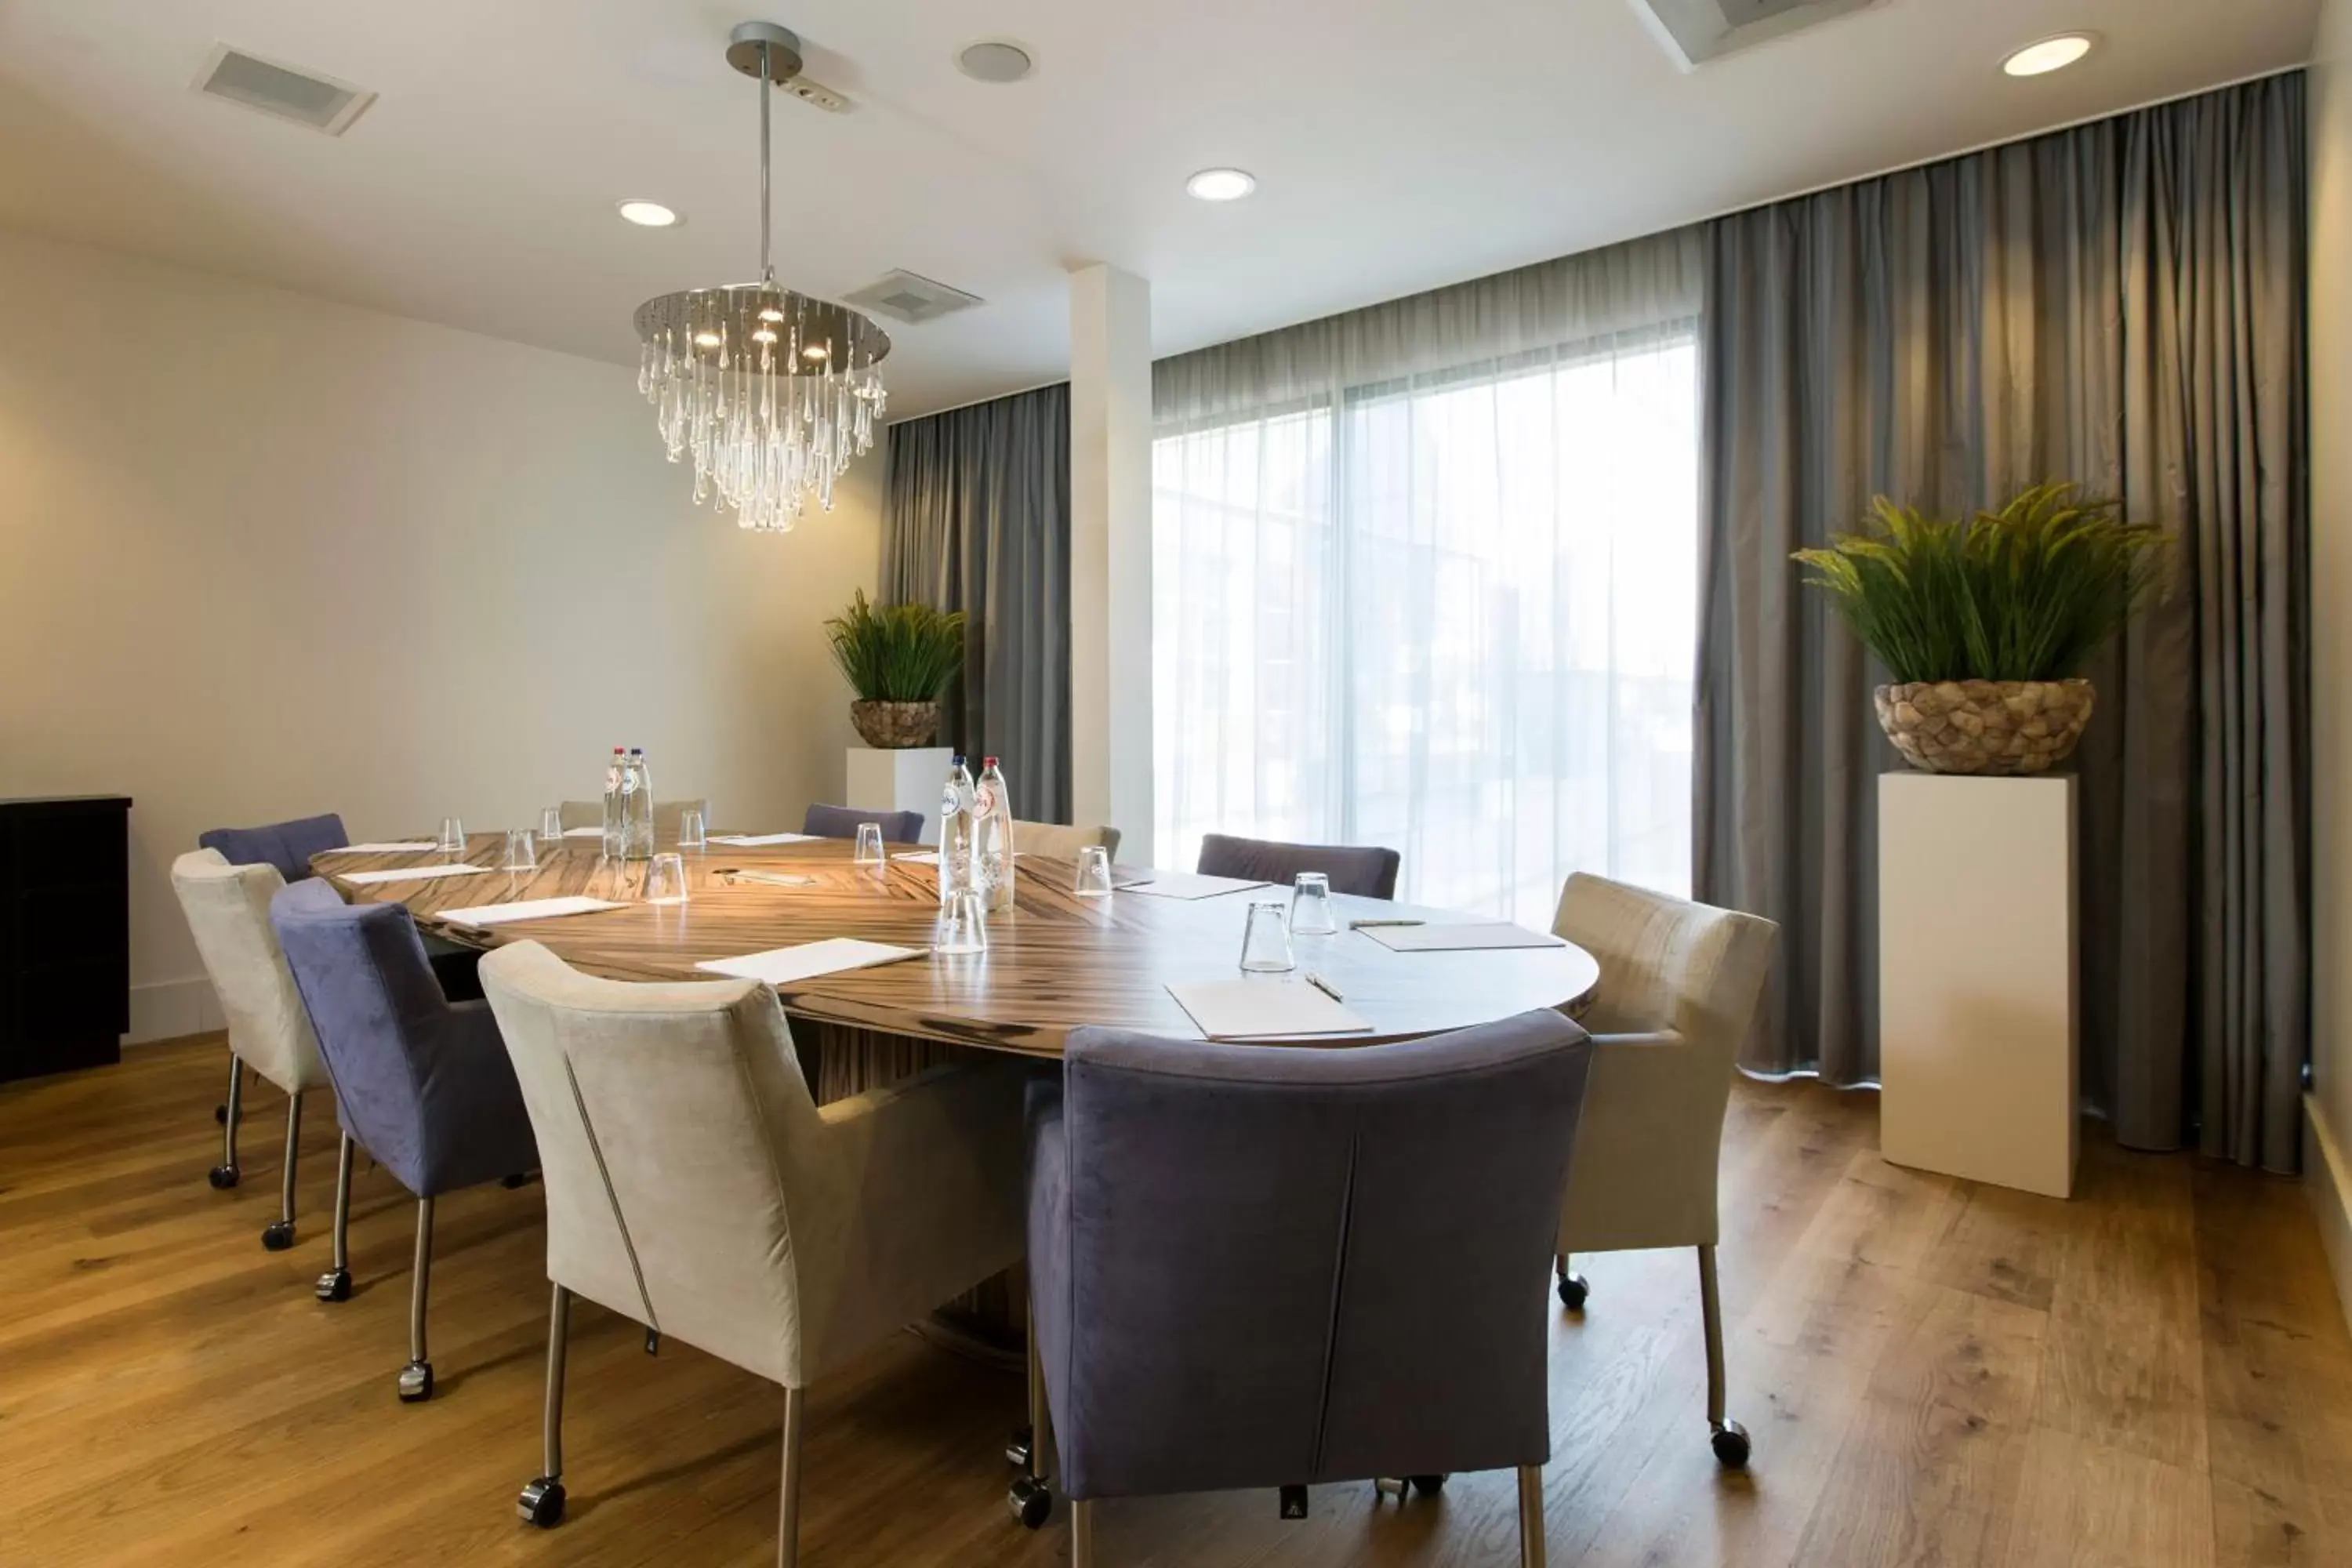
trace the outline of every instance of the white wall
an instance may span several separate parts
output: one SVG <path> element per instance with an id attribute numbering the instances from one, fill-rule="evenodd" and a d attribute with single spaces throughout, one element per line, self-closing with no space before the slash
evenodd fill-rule
<path id="1" fill-rule="evenodd" d="M 2344 694 L 2352 689 L 2352 629 L 2345 612 L 2352 601 L 2352 0 L 2326 0 L 2309 88 L 2311 184 L 2310 337 L 2312 460 L 2312 573 L 2314 796 L 2314 1091 L 2307 1099 L 2306 1173 L 2343 1298 L 2352 1314 L 2352 1171 L 2345 1162 L 2352 1151 L 2352 727 L 2344 710 Z"/>
<path id="2" fill-rule="evenodd" d="M 168 864 L 205 828 L 339 810 L 356 838 L 429 832 L 449 813 L 477 830 L 535 824 L 539 806 L 600 793 L 602 760 L 614 742 L 647 747 L 658 795 L 707 794 L 720 822 L 754 830 L 795 826 L 808 800 L 839 797 L 848 691 L 828 662 L 819 621 L 877 575 L 881 451 L 859 461 L 832 514 L 811 513 L 793 535 L 754 536 L 690 501 L 691 468 L 668 466 L 629 370 L 157 264 L 0 232 L 0 294 L 10 305 L 0 343 L 0 795 L 116 791 L 131 794 L 133 1036 L 185 1032 L 210 999 L 168 883 Z"/>

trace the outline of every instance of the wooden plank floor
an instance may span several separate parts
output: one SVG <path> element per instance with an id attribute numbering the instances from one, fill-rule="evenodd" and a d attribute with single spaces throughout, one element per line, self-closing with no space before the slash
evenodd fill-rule
<path id="1" fill-rule="evenodd" d="M 1553 1564 L 1980 1564 L 1999 1568 L 2352 1563 L 2352 1349 L 2297 1185 L 2184 1157 L 2125 1154 L 2092 1131 L 2078 1198 L 2064 1204 L 1892 1168 L 1876 1157 L 1874 1100 L 1806 1085 L 1741 1085 L 1728 1121 L 1723 1260 L 1734 1405 L 1758 1442 L 1751 1475 L 1720 1474 L 1706 1449 L 1695 1274 L 1687 1253 L 1593 1257 L 1593 1301 L 1580 1321 L 1555 1310 L 1548 1518 Z M 439 1391 L 429 1405 L 399 1406 L 413 1206 L 384 1175 L 361 1168 L 353 1212 L 354 1299 L 331 1308 L 312 1300 L 332 1191 L 332 1111 L 318 1098 L 304 1137 L 299 1246 L 272 1255 L 257 1239 L 277 1203 L 280 1096 L 250 1094 L 241 1187 L 209 1189 L 224 1049 L 216 1038 L 136 1049 L 123 1067 L 0 1089 L 0 1564 L 373 1563 L 754 1564 L 772 1562 L 781 1396 L 771 1386 L 681 1347 L 648 1359 L 634 1327 L 584 1305 L 576 1316 L 567 1435 L 572 1514 L 552 1533 L 521 1527 L 510 1500 L 536 1468 L 544 1301 L 539 1189 L 471 1191 L 441 1205 L 432 1333 Z M 1067 1556 L 1064 1531 L 1022 1531 L 1004 1510 L 1001 1439 L 1021 1412 L 1018 1381 L 904 1336 L 813 1393 L 805 1462 L 804 1563 L 1046 1566 Z M 1363 1486 L 1317 1489 L 1309 1521 L 1282 1523 L 1270 1492 L 1106 1504 L 1098 1528 L 1105 1561 L 1135 1568 L 1499 1565 L 1517 1562 L 1510 1478 L 1458 1477 L 1437 1502 L 1380 1510 Z"/>

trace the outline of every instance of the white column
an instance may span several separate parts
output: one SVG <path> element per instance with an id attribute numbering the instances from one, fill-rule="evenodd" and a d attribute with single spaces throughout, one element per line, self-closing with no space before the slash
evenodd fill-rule
<path id="1" fill-rule="evenodd" d="M 1071 672 L 1074 821 L 1083 825 L 1107 824 L 1120 829 L 1123 862 L 1150 864 L 1153 835 L 1151 658 L 1151 366 L 1149 283 L 1109 266 L 1095 263 L 1071 273 Z"/>

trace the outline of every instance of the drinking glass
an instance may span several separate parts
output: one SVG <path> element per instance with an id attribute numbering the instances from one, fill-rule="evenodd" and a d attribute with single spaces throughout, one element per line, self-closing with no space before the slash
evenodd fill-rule
<path id="1" fill-rule="evenodd" d="M 934 952 L 943 954 L 983 953 L 987 948 L 985 898 L 971 889 L 955 893 L 940 913 L 935 929 Z"/>
<path id="2" fill-rule="evenodd" d="M 886 863 L 886 855 L 879 825 L 872 822 L 862 822 L 857 825 L 853 860 L 856 865 L 880 869 Z"/>
<path id="3" fill-rule="evenodd" d="M 678 842 L 681 849 L 701 850 L 707 848 L 707 830 L 703 809 L 699 807 L 688 807 L 681 813 L 678 834 Z"/>
<path id="4" fill-rule="evenodd" d="M 655 905 L 684 905 L 689 900 L 684 857 L 680 853 L 664 852 L 653 857 L 647 876 L 646 901 Z"/>
<path id="5" fill-rule="evenodd" d="M 1338 929 L 1327 873 L 1302 872 L 1297 875 L 1289 910 L 1288 929 L 1292 935 L 1334 935 Z"/>
<path id="6" fill-rule="evenodd" d="M 533 870 L 537 868 L 536 850 L 532 833 L 530 829 L 517 828 L 506 831 L 504 868 L 510 871 Z"/>
<path id="7" fill-rule="evenodd" d="M 439 836 L 439 847 L 442 853 L 452 856 L 463 856 L 467 850 L 467 837 L 461 820 L 455 816 L 446 816 L 442 820 Z"/>
<path id="8" fill-rule="evenodd" d="M 562 847 L 565 836 L 560 806 L 548 806 L 541 813 L 539 835 L 539 841 L 552 849 Z"/>
<path id="9" fill-rule="evenodd" d="M 1106 846 L 1085 846 L 1079 850 L 1073 892 L 1079 898 L 1100 898 L 1109 896 L 1113 890 L 1109 854 Z"/>
<path id="10" fill-rule="evenodd" d="M 1286 921 L 1286 905 L 1277 900 L 1254 900 L 1248 910 L 1239 968 L 1250 973 L 1277 973 L 1292 971 L 1296 965 Z"/>

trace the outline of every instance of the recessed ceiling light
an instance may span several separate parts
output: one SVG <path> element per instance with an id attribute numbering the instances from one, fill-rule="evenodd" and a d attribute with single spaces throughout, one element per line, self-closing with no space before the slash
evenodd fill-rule
<path id="1" fill-rule="evenodd" d="M 2032 77 L 2054 71 L 2079 61 L 2093 49 L 2096 38 L 2089 33 L 2069 33 L 2040 40 L 2017 50 L 2007 57 L 2001 67 L 2005 73 L 2013 77 Z"/>
<path id="2" fill-rule="evenodd" d="M 650 227 L 664 227 L 675 226 L 681 220 L 673 209 L 660 204 L 646 200 L 629 199 L 617 203 L 617 209 L 622 218 L 635 225 Z"/>
<path id="3" fill-rule="evenodd" d="M 960 51 L 957 57 L 958 68 L 968 77 L 984 83 L 1002 85 L 1020 81 L 1029 76 L 1034 68 L 1034 59 L 1027 50 L 1015 44 L 1001 40 L 988 40 L 973 44 Z"/>
<path id="4" fill-rule="evenodd" d="M 1201 201 L 1225 202 L 1239 199 L 1251 194 L 1256 186 L 1255 178 L 1245 171 L 1234 168 L 1213 168 L 1195 173 L 1186 183 L 1187 193 Z"/>

